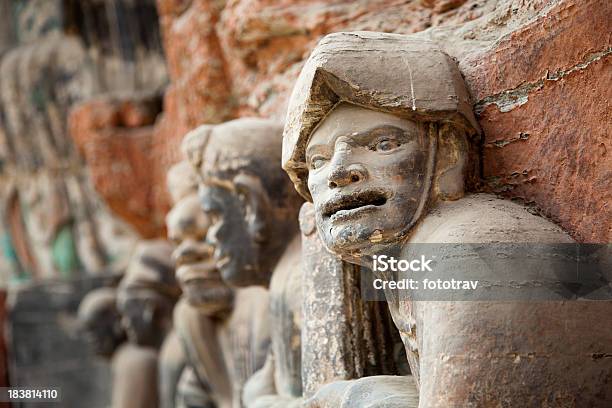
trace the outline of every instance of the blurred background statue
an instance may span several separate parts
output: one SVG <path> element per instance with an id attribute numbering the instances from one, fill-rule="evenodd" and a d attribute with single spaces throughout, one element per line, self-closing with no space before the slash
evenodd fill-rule
<path id="1" fill-rule="evenodd" d="M 172 332 L 172 315 L 174 306 L 181 292 L 174 277 L 174 267 L 171 256 L 172 248 L 167 241 L 143 241 L 139 243 L 118 289 L 117 302 L 129 343 L 119 350 L 113 366 L 113 407 L 159 407 L 159 378 L 173 379 L 170 383 L 177 384 L 184 364 L 180 355 L 166 354 L 164 360 L 158 359 L 159 349 L 166 349 L 165 341 L 175 342 Z M 176 353 L 181 353 L 182 349 L 170 347 Z"/>
<path id="2" fill-rule="evenodd" d="M 175 203 L 167 218 L 168 236 L 177 245 L 173 255 L 177 264 L 177 277 L 184 291 L 184 299 L 175 310 L 175 322 L 184 341 L 188 355 L 192 357 L 192 366 L 196 376 L 209 385 L 213 396 L 219 406 L 243 407 L 242 390 L 247 379 L 263 365 L 269 344 L 268 309 L 268 293 L 263 287 L 230 288 L 222 278 L 213 258 L 214 248 L 205 240 L 211 224 L 209 216 L 203 211 L 197 193 L 197 170 L 186 160 L 174 166 L 168 174 L 168 187 Z M 186 135 L 183 144 L 184 155 L 193 159 L 201 156 L 212 126 L 203 125 Z"/>
<path id="3" fill-rule="evenodd" d="M 188 155 L 190 161 L 197 169 L 201 178 L 200 197 L 204 211 L 211 221 L 206 241 L 214 247 L 213 259 L 224 281 L 235 287 L 261 285 L 269 288 L 269 321 L 271 333 L 271 349 L 265 365 L 245 386 L 243 400 L 246 405 L 271 406 L 287 406 L 298 403 L 302 393 L 301 370 L 301 254 L 297 218 L 300 201 L 280 167 L 280 154 L 282 127 L 273 120 L 243 118 L 209 128 L 203 153 Z"/>
<path id="4" fill-rule="evenodd" d="M 115 288 L 107 287 L 102 287 L 91 291 L 84 297 L 79 306 L 78 313 L 79 322 L 83 332 L 96 354 L 106 359 L 111 359 L 114 353 L 117 349 L 126 339 L 126 335 L 121 323 L 121 316 L 118 311 L 117 306 L 117 296 Z"/>

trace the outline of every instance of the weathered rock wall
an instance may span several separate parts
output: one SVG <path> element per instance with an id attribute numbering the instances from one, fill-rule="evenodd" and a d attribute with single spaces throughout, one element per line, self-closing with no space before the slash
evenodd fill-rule
<path id="1" fill-rule="evenodd" d="M 612 77 L 612 34 L 609 29 L 612 12 L 612 3 L 604 0 L 554 2 L 527 23 L 499 39 L 492 46 L 461 58 L 461 66 L 473 93 L 485 137 L 483 151 L 484 176 L 487 189 L 532 206 L 558 223 L 578 240 L 585 242 L 612 242 L 612 162 L 612 114 L 610 108 L 612 93 L 608 85 Z"/>
<path id="2" fill-rule="evenodd" d="M 485 136 L 483 144 L 483 189 L 524 203 L 558 223 L 580 241 L 609 242 L 612 237 L 610 129 L 610 51 L 612 44 L 609 26 L 612 4 L 605 0 L 521 0 L 325 1 L 288 0 L 181 1 L 157 0 L 171 83 L 165 95 L 163 116 L 156 125 L 151 156 L 159 168 L 152 176 L 152 207 L 162 212 L 166 205 L 163 178 L 167 167 L 178 158 L 178 145 L 185 131 L 201 123 L 214 123 L 247 114 L 283 119 L 289 93 L 305 58 L 321 35 L 334 31 L 359 30 L 413 33 L 438 41 L 446 51 L 457 59 L 470 88 Z"/>
<path id="3" fill-rule="evenodd" d="M 69 130 L 82 156 L 91 170 L 91 182 L 111 210 L 134 227 L 143 238 L 157 237 L 164 220 L 161 212 L 152 208 L 152 176 L 155 164 L 150 157 L 154 132 L 154 122 L 161 109 L 161 98 L 159 94 L 148 94 L 133 94 L 128 96 L 110 95 L 102 95 L 75 106 L 70 115 Z"/>
<path id="4" fill-rule="evenodd" d="M 96 1 L 46 0 L 0 0 L 0 28 L 0 151 L 0 267 L 3 281 L 74 277 L 80 274 L 100 272 L 129 253 L 135 234 L 109 211 L 90 183 L 89 171 L 68 133 L 67 123 L 68 112 L 74 104 L 105 92 L 123 91 L 130 94 L 144 90 L 158 91 L 165 85 L 166 77 L 154 3 L 117 0 Z"/>
<path id="5" fill-rule="evenodd" d="M 612 194 L 610 183 L 610 93 L 609 89 L 611 36 L 607 28 L 612 5 L 606 0 L 504 0 L 354 1 L 256 0 L 216 1 L 192 0 L 188 1 L 158 0 L 159 20 L 171 83 L 165 91 L 163 111 L 154 126 L 148 123 L 136 133 L 151 134 L 146 149 L 135 148 L 133 158 L 148 170 L 136 176 L 140 187 L 135 191 L 129 183 L 116 187 L 108 201 L 116 204 L 110 206 L 146 236 L 163 235 L 163 216 L 169 207 L 164 180 L 168 167 L 179 159 L 178 148 L 180 140 L 187 131 L 202 123 L 215 123 L 245 115 L 264 116 L 283 120 L 288 96 L 303 62 L 320 37 L 329 32 L 345 30 L 369 30 L 417 34 L 436 41 L 458 60 L 474 98 L 475 109 L 484 132 L 483 151 L 483 189 L 524 203 L 558 223 L 580 241 L 608 242 L 612 236 L 610 199 Z M 101 179 L 115 167 L 111 161 L 92 166 L 93 179 Z M 143 214 L 134 214 L 136 207 L 150 211 L 149 226 L 143 227 Z M 77 140 L 94 139 L 78 135 Z M 127 147 L 134 138 L 126 138 Z"/>

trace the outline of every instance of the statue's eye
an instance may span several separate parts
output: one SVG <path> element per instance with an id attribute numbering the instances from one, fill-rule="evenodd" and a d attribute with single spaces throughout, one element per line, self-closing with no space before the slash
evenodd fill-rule
<path id="1" fill-rule="evenodd" d="M 310 168 L 313 169 L 318 169 L 322 167 L 327 161 L 324 157 L 320 155 L 316 155 L 311 158 L 310 163 Z"/>
<path id="2" fill-rule="evenodd" d="M 384 152 L 390 151 L 396 148 L 400 145 L 398 141 L 393 139 L 382 139 L 377 142 L 374 148 L 375 151 L 379 151 Z"/>

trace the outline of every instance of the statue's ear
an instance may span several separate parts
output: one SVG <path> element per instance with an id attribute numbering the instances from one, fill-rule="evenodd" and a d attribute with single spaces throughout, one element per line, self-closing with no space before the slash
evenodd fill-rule
<path id="1" fill-rule="evenodd" d="M 244 210 L 244 216 L 249 228 L 250 234 L 257 243 L 263 243 L 267 237 L 267 225 L 268 213 L 270 209 L 269 197 L 259 178 L 248 174 L 241 173 L 233 178 L 233 183 L 238 194 L 242 202 Z"/>
<path id="2" fill-rule="evenodd" d="M 465 193 L 465 184 L 468 155 L 468 144 L 464 135 L 461 131 L 452 127 L 451 125 L 446 124 L 439 127 L 438 150 L 436 159 L 435 184 L 436 193 L 441 200 L 455 200 L 462 197 Z"/>

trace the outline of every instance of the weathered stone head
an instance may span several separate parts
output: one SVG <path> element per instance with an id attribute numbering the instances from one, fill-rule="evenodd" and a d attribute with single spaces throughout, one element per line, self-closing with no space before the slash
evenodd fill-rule
<path id="1" fill-rule="evenodd" d="M 283 165 L 300 194 L 315 205 L 317 226 L 324 243 L 329 249 L 347 259 L 353 259 L 389 250 L 406 238 L 427 208 L 439 200 L 452 200 L 462 197 L 468 183 L 477 177 L 476 144 L 470 141 L 479 132 L 466 87 L 454 61 L 433 44 L 402 35 L 364 32 L 330 34 L 325 37 L 312 53 L 301 73 L 290 100 L 283 142 Z"/>
<path id="2" fill-rule="evenodd" d="M 243 118 L 205 129 L 209 136 L 200 154 L 189 154 L 191 163 L 198 168 L 201 178 L 200 197 L 203 208 L 212 224 L 208 231 L 207 240 L 215 248 L 214 255 L 216 265 L 225 281 L 234 286 L 267 285 L 272 271 L 291 239 L 297 232 L 297 216 L 301 200 L 292 187 L 290 181 L 280 167 L 281 157 L 282 126 L 273 121 L 251 118 Z M 188 139 L 184 142 L 189 145 Z"/>
<path id="3" fill-rule="evenodd" d="M 129 341 L 137 345 L 159 347 L 165 336 L 172 327 L 172 310 L 180 294 L 180 290 L 176 282 L 174 267 L 172 260 L 172 247 L 167 241 L 157 240 L 155 241 L 142 241 L 137 247 L 118 289 L 117 304 L 122 317 L 122 323 L 126 331 Z"/>
<path id="4" fill-rule="evenodd" d="M 209 219 L 203 211 L 200 204 L 197 191 L 198 187 L 196 174 L 192 166 L 184 160 L 172 167 L 168 172 L 167 183 L 174 205 L 166 218 L 166 222 L 169 239 L 175 246 L 172 256 L 176 266 L 176 277 L 188 302 L 208 315 L 223 314 L 231 309 L 233 298 L 233 290 L 224 283 L 214 263 L 212 256 L 214 248 L 205 242 L 210 223 Z"/>
<path id="5" fill-rule="evenodd" d="M 117 309 L 117 297 L 115 289 L 105 287 L 92 290 L 84 297 L 79 306 L 78 313 L 78 321 L 87 341 L 91 346 L 95 353 L 105 358 L 110 358 L 116 349 L 125 339 L 125 333 L 121 325 L 121 317 Z"/>

